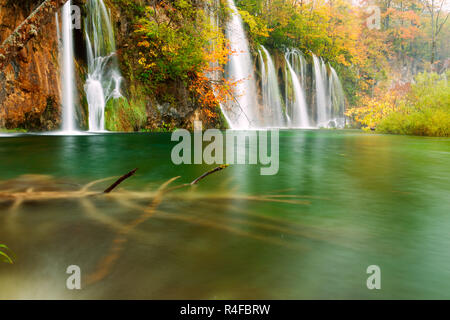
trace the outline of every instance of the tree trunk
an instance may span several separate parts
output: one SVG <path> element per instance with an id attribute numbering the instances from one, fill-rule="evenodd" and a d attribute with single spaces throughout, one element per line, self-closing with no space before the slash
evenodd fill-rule
<path id="1" fill-rule="evenodd" d="M 436 41 L 434 35 L 432 41 L 431 53 L 431 57 L 430 62 L 432 66 L 433 66 L 435 59 L 436 45 Z"/>
<path id="2" fill-rule="evenodd" d="M 53 16 L 53 13 L 66 3 L 69 0 L 45 0 L 38 8 L 33 11 L 29 17 L 18 26 L 15 30 L 3 43 L 0 47 L 0 71 L 2 71 L 25 45 L 26 45 L 28 41 L 37 36 L 40 27 L 50 21 Z"/>
<path id="3" fill-rule="evenodd" d="M 435 57 L 435 47 L 436 41 L 435 37 L 436 33 L 435 26 L 435 21 L 434 4 L 434 0 L 432 0 L 431 5 L 430 13 L 431 17 L 432 33 L 431 54 L 431 58 L 430 60 L 431 66 L 432 71 Z"/>

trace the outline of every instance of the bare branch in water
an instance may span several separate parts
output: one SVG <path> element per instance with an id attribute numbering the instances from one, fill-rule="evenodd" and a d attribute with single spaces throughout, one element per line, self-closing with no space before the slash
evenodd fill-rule
<path id="1" fill-rule="evenodd" d="M 109 188 L 102 192 L 90 190 L 93 186 L 110 178 L 93 181 L 75 190 L 48 190 L 47 184 L 56 185 L 46 177 L 42 181 L 35 176 L 28 177 L 34 188 L 29 188 L 29 182 L 25 188 L 21 186 L 22 180 L 17 186 L 11 181 L 0 184 L 0 202 L 11 203 L 10 211 L 15 212 L 27 201 L 46 201 L 62 199 L 80 201 L 88 215 L 102 223 L 110 226 L 117 231 L 110 248 L 100 260 L 94 270 L 86 277 L 85 286 L 104 280 L 110 273 L 126 248 L 130 233 L 139 233 L 138 227 L 150 219 L 159 217 L 189 222 L 203 226 L 207 226 L 253 239 L 296 249 L 301 249 L 285 240 L 264 235 L 257 232 L 243 230 L 201 217 L 180 214 L 160 215 L 158 208 L 165 198 L 180 199 L 192 201 L 198 201 L 206 198 L 213 201 L 224 201 L 240 199 L 247 201 L 282 203 L 297 205 L 310 205 L 309 199 L 301 199 L 303 196 L 277 194 L 263 195 L 241 195 L 229 192 L 211 193 L 204 194 L 197 192 L 177 193 L 173 191 L 194 186 L 207 177 L 228 167 L 228 165 L 221 165 L 204 173 L 190 183 L 183 183 L 170 187 L 172 183 L 180 177 L 173 178 L 164 183 L 156 190 L 131 191 L 123 190 L 117 190 L 117 186 L 130 177 L 134 175 L 137 169 L 133 170 L 116 180 Z M 140 212 L 133 220 L 126 223 L 120 223 L 112 217 L 98 213 L 95 206 L 92 202 L 94 196 L 101 196 L 94 199 L 116 200 L 120 203 L 125 202 Z M 292 231 L 263 222 L 254 222 L 250 223 L 245 221 L 246 225 L 265 230 L 273 230 L 292 235 L 298 235 L 300 231 L 296 230 Z M 233 221 L 238 224 L 245 223 L 240 220 Z M 302 232 L 299 235 L 310 237 Z M 146 205 L 139 205 L 145 201 Z"/>
<path id="2" fill-rule="evenodd" d="M 183 184 L 170 189 L 167 187 L 180 177 L 175 177 L 167 181 L 161 185 L 151 203 L 140 216 L 131 222 L 118 232 L 117 236 L 114 240 L 109 252 L 108 255 L 101 260 L 96 271 L 87 277 L 86 284 L 89 285 L 102 280 L 108 275 L 115 262 L 119 259 L 120 255 L 124 248 L 124 246 L 127 241 L 127 235 L 139 225 L 146 221 L 157 213 L 158 206 L 163 202 L 164 195 L 174 190 L 189 186 L 194 185 L 209 175 L 222 170 L 229 166 L 227 165 L 222 165 L 205 173 L 189 184 Z M 126 179 L 128 175 L 125 175 L 116 182 L 112 187 L 117 184 Z"/>
<path id="3" fill-rule="evenodd" d="M 125 180 L 134 175 L 138 169 L 139 168 L 135 168 L 135 169 L 122 176 L 103 192 L 104 193 L 109 193 L 112 191 L 120 184 Z"/>
<path id="4" fill-rule="evenodd" d="M 223 164 L 225 165 L 220 165 L 220 166 L 213 169 L 205 173 L 193 181 L 192 181 L 190 185 L 194 185 L 196 184 L 203 179 L 209 175 L 222 170 L 228 167 L 229 165 L 227 164 Z"/>

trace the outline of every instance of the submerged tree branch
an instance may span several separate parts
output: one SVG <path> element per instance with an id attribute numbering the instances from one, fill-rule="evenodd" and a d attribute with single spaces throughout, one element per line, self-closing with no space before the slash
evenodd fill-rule
<path id="1" fill-rule="evenodd" d="M 203 179 L 209 175 L 210 175 L 214 173 L 222 170 L 228 167 L 230 165 L 226 164 L 223 164 L 225 165 L 221 165 L 205 173 L 190 183 L 190 185 L 194 185 L 196 184 Z"/>
<path id="2" fill-rule="evenodd" d="M 114 228 L 116 232 L 114 239 L 104 257 L 99 260 L 92 273 L 88 274 L 85 281 L 86 286 L 102 280 L 109 275 L 125 249 L 131 233 L 139 233 L 138 227 L 161 212 L 158 208 L 166 198 L 198 202 L 207 199 L 209 203 L 216 203 L 220 201 L 238 200 L 262 202 L 283 203 L 297 205 L 310 205 L 310 200 L 300 199 L 304 196 L 292 195 L 274 194 L 257 196 L 253 195 L 239 195 L 220 192 L 216 194 L 196 192 L 177 193 L 171 191 L 192 187 L 210 175 L 218 172 L 228 167 L 228 165 L 221 165 L 204 173 L 190 183 L 184 183 L 170 188 L 170 185 L 181 177 L 175 177 L 160 185 L 158 189 L 153 191 L 134 191 L 118 190 L 109 194 L 89 189 L 112 178 L 105 178 L 91 182 L 83 186 L 78 190 L 50 190 L 39 188 L 41 180 L 31 177 L 31 181 L 37 186 L 38 190 L 34 188 L 18 191 L 10 180 L 5 183 L 10 189 L 0 191 L 0 202 L 6 202 L 12 204 L 9 210 L 10 217 L 16 216 L 22 204 L 28 201 L 45 201 L 62 199 L 69 200 L 77 200 L 81 202 L 90 218 L 98 219 L 103 223 Z M 283 240 L 260 234 L 256 232 L 246 231 L 202 218 L 183 214 L 172 214 L 162 216 L 168 219 L 177 219 L 234 233 L 238 235 L 287 247 L 296 247 Z M 138 210 L 138 216 L 123 223 L 116 222 L 113 217 L 106 215 L 102 216 L 96 209 L 91 200 L 101 198 L 107 201 L 114 200 L 125 206 Z M 262 229 L 282 231 L 288 234 L 293 232 L 269 224 L 258 222 L 249 222 L 248 224 Z M 106 190 L 112 191 L 120 184 L 133 175 L 137 170 L 136 168 L 118 179 Z M 277 217 L 262 217 L 271 221 L 282 221 Z M 46 183 L 54 186 L 55 182 L 45 177 Z"/>
<path id="3" fill-rule="evenodd" d="M 102 193 L 109 193 L 112 191 L 120 184 L 125 180 L 134 175 L 138 169 L 139 168 L 135 168 L 135 169 L 122 176 L 109 187 Z"/>
<path id="4" fill-rule="evenodd" d="M 165 194 L 175 190 L 197 184 L 201 180 L 214 173 L 225 169 L 229 165 L 222 165 L 205 173 L 193 181 L 189 184 L 183 184 L 170 189 L 167 187 L 180 177 L 175 177 L 168 180 L 159 187 L 155 196 L 150 204 L 140 216 L 125 226 L 118 232 L 117 236 L 114 240 L 109 252 L 100 262 L 96 271 L 87 277 L 86 284 L 89 285 L 97 282 L 105 278 L 109 273 L 115 262 L 119 259 L 122 252 L 127 241 L 127 236 L 130 232 L 156 214 L 158 206 L 162 203 Z M 122 177 L 114 184 L 109 188 L 107 190 L 117 184 L 117 185 L 135 172 L 136 168 L 128 174 Z"/>

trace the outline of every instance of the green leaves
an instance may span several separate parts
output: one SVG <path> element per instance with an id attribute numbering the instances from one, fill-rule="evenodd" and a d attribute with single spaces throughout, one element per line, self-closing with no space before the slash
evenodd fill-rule
<path id="1" fill-rule="evenodd" d="M 363 107 L 349 109 L 348 115 L 353 116 L 354 120 L 358 123 L 369 128 L 376 128 L 376 132 L 386 133 L 431 136 L 439 136 L 446 137 L 450 136 L 450 86 L 446 78 L 435 73 L 428 73 L 424 72 L 415 76 L 415 83 L 410 88 L 408 85 L 398 86 L 386 91 L 380 92 L 370 99 L 363 99 Z"/>
<path id="2" fill-rule="evenodd" d="M 202 9 L 194 7 L 192 1 L 184 0 L 179 0 L 172 2 L 162 2 L 154 7 L 147 7 L 146 15 L 137 20 L 137 27 L 135 31 L 138 41 L 137 45 L 139 57 L 140 79 L 150 84 L 155 84 L 171 80 L 188 80 L 189 75 L 203 70 L 206 64 L 204 48 L 208 46 L 211 37 L 208 31 L 209 21 Z"/>
<path id="3" fill-rule="evenodd" d="M 6 245 L 2 244 L 0 244 L 0 261 L 5 262 L 11 264 L 15 263 L 13 261 L 13 260 L 8 253 L 10 250 Z"/>

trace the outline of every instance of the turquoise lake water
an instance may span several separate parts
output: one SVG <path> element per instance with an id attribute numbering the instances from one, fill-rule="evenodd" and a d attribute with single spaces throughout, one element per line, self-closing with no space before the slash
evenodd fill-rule
<path id="1" fill-rule="evenodd" d="M 121 235 L 122 231 L 140 217 L 151 204 L 157 189 L 171 177 L 182 176 L 170 186 L 189 182 L 216 165 L 173 165 L 170 155 L 175 142 L 170 142 L 170 133 L 140 134 L 105 134 L 78 136 L 19 135 L 0 138 L 0 242 L 8 245 L 15 254 L 15 265 L 0 263 L 0 299 L 117 299 L 365 299 L 450 298 L 450 139 L 367 134 L 356 131 L 336 130 L 280 130 L 279 173 L 274 176 L 260 176 L 260 165 L 233 165 L 202 180 L 198 185 L 167 193 L 153 215 Z M 134 168 L 139 168 L 136 175 L 127 180 L 108 196 L 84 195 L 78 191 L 91 181 L 124 174 Z M 66 268 L 75 264 L 81 268 L 82 290 L 71 291 L 66 288 Z M 377 264 L 381 270 L 381 290 L 368 290 L 366 268 Z M 125 241 L 106 271 L 101 262 L 111 254 L 118 237 Z M 88 190 L 101 191 L 112 183 L 114 179 L 93 184 Z M 103 276 L 90 284 L 88 280 L 100 270 L 104 271 Z"/>

